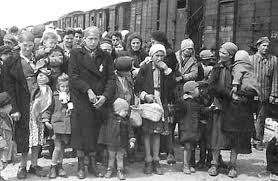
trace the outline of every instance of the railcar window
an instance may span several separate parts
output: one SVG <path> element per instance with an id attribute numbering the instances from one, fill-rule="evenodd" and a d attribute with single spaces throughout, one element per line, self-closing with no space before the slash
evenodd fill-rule
<path id="1" fill-rule="evenodd" d="M 181 9 L 186 8 L 187 4 L 187 0 L 178 0 L 177 3 L 177 9 Z"/>

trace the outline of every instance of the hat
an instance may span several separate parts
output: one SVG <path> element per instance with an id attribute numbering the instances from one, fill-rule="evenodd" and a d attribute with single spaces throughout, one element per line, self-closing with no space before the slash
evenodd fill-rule
<path id="1" fill-rule="evenodd" d="M 199 55 L 201 59 L 206 60 L 213 58 L 213 53 L 209 50 L 202 50 Z"/>
<path id="2" fill-rule="evenodd" d="M 220 47 L 226 49 L 231 56 L 234 56 L 235 54 L 238 50 L 238 48 L 234 43 L 230 42 L 227 42 L 225 43 Z"/>
<path id="3" fill-rule="evenodd" d="M 194 42 L 190 39 L 184 39 L 181 43 L 181 50 L 183 50 L 189 48 L 195 49 L 194 48 Z"/>
<path id="4" fill-rule="evenodd" d="M 166 54 L 166 50 L 164 46 L 160 44 L 155 44 L 153 45 L 152 45 L 151 49 L 150 47 L 149 56 L 153 57 L 152 56 L 157 52 L 160 51 L 164 52 L 165 56 Z"/>
<path id="5" fill-rule="evenodd" d="M 192 93 L 196 90 L 194 89 L 200 85 L 196 82 L 194 81 L 193 81 L 189 81 L 187 82 L 183 85 L 183 89 L 184 93 Z"/>
<path id="6" fill-rule="evenodd" d="M 122 110 L 127 110 L 129 109 L 129 105 L 127 101 L 121 98 L 117 98 L 114 102 L 113 105 L 115 113 L 116 112 L 118 112 Z"/>
<path id="7" fill-rule="evenodd" d="M 235 57 L 235 61 L 239 61 L 239 60 L 243 61 L 250 62 L 250 60 L 248 52 L 244 50 L 240 50 L 236 52 Z"/>
<path id="8" fill-rule="evenodd" d="M 36 39 L 37 38 L 41 38 L 42 37 L 45 30 L 45 26 L 42 24 L 38 25 L 37 25 L 33 27 L 32 32 Z"/>
<path id="9" fill-rule="evenodd" d="M 256 45 L 259 45 L 263 43 L 270 43 L 270 41 L 268 37 L 262 37 L 258 39 L 256 43 Z"/>
<path id="10" fill-rule="evenodd" d="M 11 47 L 3 45 L 3 46 L 0 47 L 0 55 L 2 55 L 12 53 L 13 49 Z"/>
<path id="11" fill-rule="evenodd" d="M 11 34 L 6 34 L 3 39 L 4 41 L 8 41 L 11 42 L 16 45 L 18 44 L 17 40 L 15 36 Z"/>
<path id="12" fill-rule="evenodd" d="M 0 93 L 0 107 L 3 107 L 9 104 L 10 104 L 11 100 L 11 98 L 8 94 L 7 92 L 4 92 Z"/>
<path id="13" fill-rule="evenodd" d="M 112 46 L 114 46 L 112 44 L 112 40 L 107 38 L 102 38 L 100 41 L 100 45 L 103 44 L 108 44 Z"/>
<path id="14" fill-rule="evenodd" d="M 132 67 L 132 58 L 128 56 L 121 56 L 123 57 L 119 57 L 114 61 L 115 69 L 118 71 L 131 71 Z"/>

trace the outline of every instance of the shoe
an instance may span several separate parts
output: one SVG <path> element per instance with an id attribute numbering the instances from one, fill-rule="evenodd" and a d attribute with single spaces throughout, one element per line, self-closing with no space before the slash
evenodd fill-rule
<path id="1" fill-rule="evenodd" d="M 154 173 L 159 175 L 163 175 L 163 171 L 159 162 L 160 161 L 153 161 L 153 171 Z"/>
<path id="2" fill-rule="evenodd" d="M 182 170 L 184 174 L 189 175 L 191 174 L 191 170 L 190 170 L 189 166 L 184 165 L 183 168 L 183 170 Z"/>
<path id="3" fill-rule="evenodd" d="M 48 174 L 44 172 L 42 167 L 38 166 L 39 165 L 35 166 L 30 165 L 30 167 L 28 171 L 29 174 L 33 174 L 39 177 L 46 177 L 47 175 Z"/>
<path id="4" fill-rule="evenodd" d="M 107 168 L 107 171 L 104 177 L 107 178 L 111 178 L 113 174 L 113 168 Z"/>
<path id="5" fill-rule="evenodd" d="M 58 163 L 57 168 L 57 172 L 59 177 L 67 178 L 67 174 L 65 170 L 63 169 L 62 164 L 63 163 Z"/>
<path id="6" fill-rule="evenodd" d="M 77 177 L 80 179 L 85 179 L 86 178 L 85 173 L 85 166 L 84 157 L 78 157 L 78 168 Z"/>
<path id="7" fill-rule="evenodd" d="M 216 165 L 211 165 L 211 166 L 208 171 L 208 174 L 211 176 L 217 176 L 218 174 L 218 169 Z"/>
<path id="8" fill-rule="evenodd" d="M 263 143 L 257 143 L 259 144 L 254 144 L 254 148 L 259 151 L 263 151 L 264 149 L 263 145 L 261 144 Z"/>
<path id="9" fill-rule="evenodd" d="M 153 167 L 152 166 L 152 162 L 145 162 L 144 173 L 147 174 L 152 174 Z"/>
<path id="10" fill-rule="evenodd" d="M 27 172 L 26 167 L 19 167 L 17 174 L 17 178 L 20 179 L 26 179 L 27 177 Z"/>
<path id="11" fill-rule="evenodd" d="M 124 174 L 123 171 L 124 170 L 118 169 L 117 174 L 118 179 L 121 180 L 125 180 L 126 179 Z"/>
<path id="12" fill-rule="evenodd" d="M 167 164 L 175 164 L 176 162 L 174 154 L 169 153 L 167 157 Z"/>
<path id="13" fill-rule="evenodd" d="M 220 154 L 218 161 L 218 166 L 219 168 L 228 169 L 228 165 L 224 162 L 221 155 Z"/>
<path id="14" fill-rule="evenodd" d="M 49 173 L 49 179 L 53 179 L 57 178 L 58 169 L 57 165 L 51 165 Z"/>
<path id="15" fill-rule="evenodd" d="M 90 164 L 89 162 L 88 169 L 89 173 L 93 174 L 97 177 L 103 177 L 103 175 L 98 169 L 96 163 L 95 157 L 93 156 L 91 156 L 89 160 Z"/>
<path id="16" fill-rule="evenodd" d="M 229 169 L 228 176 L 231 178 L 236 178 L 237 176 L 237 171 L 235 167 L 234 166 L 230 166 Z"/>
<path id="17" fill-rule="evenodd" d="M 193 167 L 190 167 L 190 169 L 191 173 L 195 173 L 196 171 L 197 170 Z"/>
<path id="18" fill-rule="evenodd" d="M 198 161 L 196 164 L 196 168 L 201 169 L 205 168 L 206 166 L 205 162 L 203 161 Z"/>

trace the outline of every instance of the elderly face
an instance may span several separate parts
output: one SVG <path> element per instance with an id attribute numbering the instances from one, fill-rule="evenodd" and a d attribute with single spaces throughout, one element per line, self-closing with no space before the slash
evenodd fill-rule
<path id="1" fill-rule="evenodd" d="M 265 55 L 266 54 L 269 47 L 269 43 L 265 42 L 266 43 L 261 43 L 261 44 L 257 46 L 258 50 L 259 53 L 263 55 Z"/>
<path id="2" fill-rule="evenodd" d="M 229 53 L 225 48 L 220 48 L 219 52 L 220 62 L 223 62 L 225 64 L 229 64 L 231 62 L 232 58 L 232 57 Z"/>
<path id="3" fill-rule="evenodd" d="M 86 44 L 87 47 L 92 50 L 96 48 L 97 48 L 97 47 L 99 43 L 99 34 L 95 33 L 92 33 L 88 35 L 84 40 Z"/>
<path id="4" fill-rule="evenodd" d="M 133 38 L 135 39 L 132 39 L 131 43 L 131 47 L 133 51 L 139 51 L 141 47 L 141 41 L 137 38 Z"/>
<path id="5" fill-rule="evenodd" d="M 33 54 L 32 53 L 34 46 L 34 42 L 32 41 L 24 41 L 19 44 L 19 45 L 21 49 L 21 52 L 24 56 L 29 57 Z"/>
<path id="6" fill-rule="evenodd" d="M 191 56 L 193 53 L 193 48 L 184 48 L 182 51 L 182 55 L 185 56 Z"/>

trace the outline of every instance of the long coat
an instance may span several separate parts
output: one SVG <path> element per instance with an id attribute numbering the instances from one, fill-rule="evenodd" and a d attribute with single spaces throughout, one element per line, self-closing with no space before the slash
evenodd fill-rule
<path id="1" fill-rule="evenodd" d="M 98 48 L 92 56 L 85 47 L 72 50 L 69 62 L 69 68 L 70 88 L 72 101 L 74 105 L 74 110 L 72 113 L 71 125 L 72 127 L 72 134 L 71 143 L 73 148 L 84 151 L 93 152 L 96 150 L 96 147 L 98 135 L 101 124 L 105 118 L 112 104 L 111 102 L 113 98 L 115 90 L 115 78 L 111 56 L 107 53 L 99 49 Z M 104 95 L 107 99 L 105 104 L 97 110 L 89 100 L 87 93 L 88 89 L 92 89 L 96 95 Z"/>
<path id="2" fill-rule="evenodd" d="M 4 65 L 4 90 L 9 93 L 12 99 L 12 109 L 11 113 L 19 112 L 21 113 L 21 117 L 19 121 L 15 122 L 15 140 L 17 144 L 17 149 L 19 153 L 28 152 L 29 148 L 29 130 L 30 108 L 30 98 L 31 96 L 28 87 L 27 82 L 24 75 L 20 56 L 16 54 L 6 61 Z"/>

